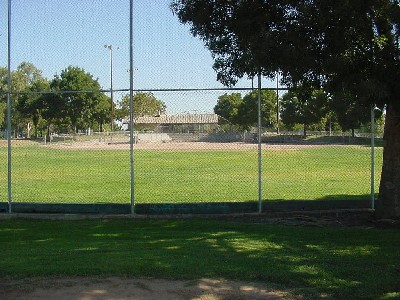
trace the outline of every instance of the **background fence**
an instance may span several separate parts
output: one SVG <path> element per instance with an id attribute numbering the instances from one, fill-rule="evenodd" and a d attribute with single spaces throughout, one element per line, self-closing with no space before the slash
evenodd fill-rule
<path id="1" fill-rule="evenodd" d="M 211 58 L 200 42 L 190 36 L 188 28 L 180 25 L 169 9 L 169 1 L 144 1 L 130 10 L 130 1 L 81 1 L 77 4 L 56 4 L 38 0 L 36 4 L 17 1 L 1 2 L 2 20 L 7 20 L 7 3 L 12 13 L 9 25 L 1 20 L 1 64 L 0 109 L 2 118 L 0 148 L 0 210 L 4 212 L 109 212 L 130 213 L 134 203 L 135 213 L 195 213 L 256 212 L 264 210 L 319 208 L 368 207 L 377 190 L 382 160 L 382 144 L 378 135 L 373 157 L 371 154 L 371 122 L 348 132 L 328 125 L 328 121 L 304 132 L 300 124 L 290 126 L 281 122 L 279 105 L 269 113 L 279 122 L 262 123 L 259 131 L 257 118 L 250 117 L 250 123 L 246 125 L 215 114 L 214 109 L 222 98 L 236 94 L 242 99 L 257 91 L 251 78 L 242 80 L 235 89 L 225 89 L 215 82 Z M 271 92 L 278 103 L 285 90 L 274 82 L 262 79 L 262 88 Z M 135 37 L 130 48 L 130 32 Z M 12 113 L 7 121 L 7 106 Z M 371 172 L 372 156 L 375 164 Z M 8 65 L 5 57 L 11 58 Z M 128 68 L 134 62 L 134 68 Z"/>

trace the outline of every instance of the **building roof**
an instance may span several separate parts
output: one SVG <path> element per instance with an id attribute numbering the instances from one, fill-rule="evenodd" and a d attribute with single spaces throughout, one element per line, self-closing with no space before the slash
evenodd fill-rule
<path id="1" fill-rule="evenodd" d="M 134 118 L 134 123 L 137 124 L 218 124 L 218 114 L 187 114 L 185 115 L 163 115 L 154 117 L 152 116 L 146 116 Z"/>

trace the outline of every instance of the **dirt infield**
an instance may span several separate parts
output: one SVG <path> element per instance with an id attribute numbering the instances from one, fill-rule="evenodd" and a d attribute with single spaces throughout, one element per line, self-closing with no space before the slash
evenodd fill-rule
<path id="1" fill-rule="evenodd" d="M 168 142 L 156 142 L 143 142 L 134 144 L 134 150 L 140 150 L 183 151 L 218 150 L 253 150 L 257 151 L 259 145 L 255 143 L 233 142 L 178 142 L 174 141 Z M 57 142 L 44 144 L 42 141 L 34 141 L 22 139 L 12 140 L 12 147 L 37 146 L 54 149 L 79 150 L 130 150 L 130 145 L 128 141 L 118 142 L 120 141 L 108 142 L 96 140 L 69 142 Z M 350 147 L 347 145 L 342 145 L 336 144 L 332 145 L 320 144 L 262 144 L 261 146 L 263 150 L 300 150 L 306 148 L 314 148 L 334 146 L 343 146 Z M 0 148 L 7 147 L 7 140 L 0 140 Z"/>
<path id="2" fill-rule="evenodd" d="M 115 277 L 102 279 L 84 277 L 86 278 L 50 278 L 22 280 L 3 280 L 0 284 L 2 299 L 15 300 L 39 299 L 44 300 L 57 299 L 63 299 L 98 300 L 105 299 L 109 300 L 118 299 L 141 299 L 145 300 L 149 299 L 183 299 L 213 300 L 224 299 L 265 299 L 269 300 L 276 299 L 296 299 L 290 293 L 278 290 L 268 285 L 245 282 L 241 282 L 211 279 L 204 279 L 189 281 L 178 281 L 155 279 L 137 279 L 119 278 Z"/>
<path id="3" fill-rule="evenodd" d="M 217 143 L 195 142 L 169 142 L 165 143 L 151 142 L 147 142 L 145 143 L 139 143 L 134 145 L 134 149 L 139 150 L 242 150 L 257 149 L 257 144 L 232 143 Z M 127 143 L 115 143 L 93 142 L 81 142 L 80 143 L 60 144 L 56 144 L 47 146 L 53 148 L 72 149 L 103 150 L 129 150 L 131 144 Z"/>
<path id="4" fill-rule="evenodd" d="M 150 142 L 146 143 L 139 143 L 134 145 L 134 150 L 149 150 L 172 151 L 189 151 L 193 150 L 197 151 L 202 150 L 258 150 L 258 144 L 237 142 L 225 143 L 195 142 L 166 142 L 166 143 Z M 85 150 L 129 150 L 130 146 L 129 143 L 111 143 L 88 141 L 90 142 L 62 143 L 43 145 L 45 147 L 56 149 Z M 283 145 L 279 144 L 275 145 L 270 145 L 262 144 L 262 149 L 277 150 L 297 150 L 299 149 L 321 147 L 317 145 Z"/>

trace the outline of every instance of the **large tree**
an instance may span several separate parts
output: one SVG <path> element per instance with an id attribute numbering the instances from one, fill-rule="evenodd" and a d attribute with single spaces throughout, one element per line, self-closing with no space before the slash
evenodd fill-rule
<path id="1" fill-rule="evenodd" d="M 133 114 L 135 118 L 145 116 L 158 116 L 166 112 L 166 104 L 162 101 L 156 98 L 153 93 L 149 92 L 137 92 L 133 97 Z M 130 97 L 128 93 L 122 97 L 118 104 L 118 107 L 116 111 L 116 116 L 121 119 L 125 118 L 125 117 L 129 116 L 130 108 Z"/>
<path id="2" fill-rule="evenodd" d="M 92 121 L 97 123 L 99 132 L 103 132 L 104 130 L 104 124 L 105 124 L 110 121 L 111 101 L 109 97 L 104 94 L 100 93 L 99 95 L 98 93 L 98 102 L 95 108 L 93 115 L 93 119 Z"/>
<path id="3" fill-rule="evenodd" d="M 30 138 L 31 122 L 32 122 L 36 138 L 38 135 L 38 127 L 39 123 L 42 119 L 42 113 L 45 108 L 43 98 L 45 96 L 42 92 L 50 90 L 50 82 L 45 78 L 40 78 L 33 82 L 29 87 L 26 93 L 22 94 L 16 106 L 16 110 L 19 112 L 20 116 L 26 120 L 26 124 L 27 138 Z"/>
<path id="4" fill-rule="evenodd" d="M 357 96 L 357 105 L 371 107 L 376 104 L 386 106 L 386 118 L 384 134 L 384 148 L 382 173 L 376 214 L 380 217 L 400 217 L 400 84 L 400 51 L 399 47 L 400 25 L 400 0 L 340 0 L 332 1 L 310 0 L 306 1 L 276 0 L 174 0 L 171 7 L 182 23 L 190 24 L 192 33 L 202 39 L 213 54 L 218 79 L 225 84 L 234 84 L 238 78 L 260 72 L 265 76 L 272 76 L 278 69 L 282 75 L 282 83 L 290 87 L 309 85 L 315 88 L 322 88 L 333 95 L 344 90 Z"/>
<path id="5" fill-rule="evenodd" d="M 304 129 L 304 136 L 306 136 L 306 132 L 311 125 L 322 123 L 322 120 L 327 118 L 329 112 L 328 107 L 328 96 L 323 90 L 315 90 L 310 93 L 297 93 L 294 91 L 289 91 L 282 96 L 281 105 L 281 118 L 283 123 L 290 126 L 297 124 L 302 124 Z"/>
<path id="6" fill-rule="evenodd" d="M 237 123 L 246 129 L 250 129 L 253 126 L 257 126 L 258 122 L 258 91 L 254 90 L 243 97 L 243 101 L 238 110 Z M 261 125 L 264 127 L 276 127 L 276 92 L 269 90 L 261 90 Z"/>
<path id="7" fill-rule="evenodd" d="M 58 119 L 62 118 L 69 119 L 74 130 L 75 131 L 88 128 L 99 116 L 97 109 L 104 110 L 104 105 L 103 104 L 105 95 L 100 92 L 101 87 L 97 79 L 93 79 L 93 75 L 78 67 L 69 66 L 62 71 L 60 75 L 56 75 L 51 82 L 50 86 L 56 93 L 47 97 L 47 105 L 44 106 L 48 109 L 49 117 Z"/>
<path id="8" fill-rule="evenodd" d="M 6 127 L 6 122 L 5 118 L 6 118 L 7 98 L 7 92 L 8 88 L 7 85 L 7 81 L 8 71 L 6 67 L 1 67 L 0 65 L 0 128 L 2 128 L 2 129 Z"/>
<path id="9" fill-rule="evenodd" d="M 25 116 L 18 108 L 20 104 L 21 99 L 25 97 L 25 93 L 31 90 L 32 86 L 46 79 L 42 75 L 42 71 L 40 70 L 31 63 L 27 62 L 23 62 L 18 65 L 16 69 L 11 72 L 11 92 L 13 93 L 11 97 L 12 105 L 11 104 L 12 112 L 11 118 L 12 126 L 15 131 L 21 131 L 25 127 L 30 128 L 30 119 Z M 7 68 L 0 67 L 0 91 L 3 95 L 0 95 L 0 120 L 1 125 L 5 126 L 4 117 L 5 119 L 6 102 L 7 80 L 8 75 Z"/>
<path id="10" fill-rule="evenodd" d="M 245 95 L 243 99 L 240 93 L 225 94 L 219 97 L 216 105 L 214 108 L 214 112 L 233 125 L 235 125 L 242 130 L 248 130 L 257 125 L 258 121 L 258 91 L 254 90 Z M 276 126 L 276 93 L 270 90 L 262 90 L 261 95 L 261 121 L 263 127 L 272 127 Z"/>
<path id="11" fill-rule="evenodd" d="M 331 110 L 335 113 L 337 120 L 343 131 L 352 130 L 352 136 L 356 135 L 355 134 L 355 129 L 363 125 L 371 122 L 371 107 L 364 105 L 359 105 L 359 102 L 357 100 L 358 96 L 346 91 L 335 93 L 335 96 L 332 100 L 330 106 Z M 375 120 L 378 121 L 382 116 L 382 110 L 375 108 Z"/>
<path id="12" fill-rule="evenodd" d="M 214 112 L 225 120 L 231 124 L 237 124 L 238 111 L 240 106 L 242 105 L 243 101 L 242 97 L 240 93 L 236 93 L 228 94 L 224 94 L 218 97 L 218 99 L 217 103 L 214 108 Z"/>

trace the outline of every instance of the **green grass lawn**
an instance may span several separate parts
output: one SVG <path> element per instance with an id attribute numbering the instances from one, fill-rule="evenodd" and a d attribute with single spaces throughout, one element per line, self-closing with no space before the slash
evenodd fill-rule
<path id="1" fill-rule="evenodd" d="M 228 202 L 256 201 L 258 197 L 258 186 L 257 151 L 164 151 L 136 150 L 135 155 L 135 193 L 136 203 Z M 13 147 L 12 159 L 13 202 L 76 203 L 130 203 L 130 172 L 128 151 L 88 151 L 53 149 L 37 146 Z M 263 151 L 263 199 L 268 200 L 360 199 L 367 199 L 370 187 L 370 148 L 361 146 L 332 146 L 327 147 L 291 150 L 271 150 Z M 6 148 L 0 148 L 0 197 L 7 200 L 7 173 Z M 377 147 L 376 188 L 378 187 L 381 164 L 382 149 Z"/>
<path id="2" fill-rule="evenodd" d="M 306 298 L 349 299 L 398 299 L 400 295 L 400 237 L 399 230 L 386 230 L 351 228 L 320 228 L 251 224 L 206 220 L 132 220 L 45 221 L 23 220 L 0 220 L 0 243 L 1 247 L 0 278 L 23 278 L 57 276 L 119 276 L 179 279 L 220 278 L 277 284 L 278 288 L 288 289 Z"/>

